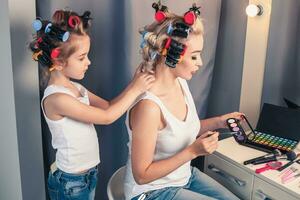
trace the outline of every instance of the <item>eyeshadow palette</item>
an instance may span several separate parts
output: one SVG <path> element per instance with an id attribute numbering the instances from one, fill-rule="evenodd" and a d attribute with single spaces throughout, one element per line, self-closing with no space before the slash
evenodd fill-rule
<path id="1" fill-rule="evenodd" d="M 282 153 L 286 153 L 293 150 L 297 145 L 298 141 L 281 137 L 276 136 L 269 134 L 253 130 L 253 129 L 246 117 L 244 116 L 246 122 L 249 127 L 251 133 L 247 134 L 246 135 L 246 131 L 244 127 L 243 127 L 238 119 L 232 118 L 227 119 L 227 124 L 229 128 L 233 132 L 233 136 L 238 143 L 242 145 L 250 147 L 267 152 L 271 152 L 275 149 L 279 149 Z"/>

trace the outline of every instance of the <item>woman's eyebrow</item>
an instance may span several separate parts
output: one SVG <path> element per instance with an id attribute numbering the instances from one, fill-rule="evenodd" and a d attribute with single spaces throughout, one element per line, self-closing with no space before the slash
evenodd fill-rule
<path id="1" fill-rule="evenodd" d="M 196 50 L 191 53 L 201 53 L 203 51 L 199 50 Z"/>

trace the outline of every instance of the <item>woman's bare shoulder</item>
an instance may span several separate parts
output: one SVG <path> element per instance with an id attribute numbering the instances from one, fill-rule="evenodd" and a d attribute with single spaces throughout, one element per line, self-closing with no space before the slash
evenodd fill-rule
<path id="1" fill-rule="evenodd" d="M 135 106 L 132 108 L 131 113 L 134 114 L 138 114 L 136 115 L 142 114 L 144 116 L 154 117 L 160 114 L 160 108 L 158 104 L 152 100 L 148 99 L 143 99 L 136 103 Z"/>

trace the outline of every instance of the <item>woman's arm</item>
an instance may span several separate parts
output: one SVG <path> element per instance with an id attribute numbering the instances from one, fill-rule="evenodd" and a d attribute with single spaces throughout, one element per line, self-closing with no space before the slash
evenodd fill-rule
<path id="1" fill-rule="evenodd" d="M 209 133 L 204 134 L 192 144 L 173 156 L 164 160 L 154 161 L 153 160 L 157 137 L 158 132 L 162 117 L 159 107 L 154 102 L 147 100 L 142 100 L 132 109 L 130 117 L 130 122 L 132 130 L 132 146 L 131 151 L 132 159 L 132 170 L 135 181 L 139 184 L 143 184 L 148 183 L 165 176 L 175 170 L 182 165 L 187 162 L 200 155 L 211 153 L 217 148 L 217 142 L 218 134 L 213 134 L 212 136 L 205 138 Z"/>
<path id="2" fill-rule="evenodd" d="M 227 128 L 226 121 L 229 118 L 238 118 L 236 119 L 243 120 L 242 115 L 244 115 L 243 113 L 237 112 L 232 112 L 227 114 L 215 117 L 202 120 L 200 120 L 201 125 L 201 129 L 198 136 L 202 134 L 207 131 L 211 130 L 215 130 L 221 128 Z"/>
<path id="3" fill-rule="evenodd" d="M 221 116 L 217 116 L 217 117 L 210 118 L 202 120 L 200 120 L 201 126 L 201 128 L 199 134 L 200 135 L 205 132 L 209 130 L 215 130 L 219 128 L 221 128 L 222 124 Z"/>

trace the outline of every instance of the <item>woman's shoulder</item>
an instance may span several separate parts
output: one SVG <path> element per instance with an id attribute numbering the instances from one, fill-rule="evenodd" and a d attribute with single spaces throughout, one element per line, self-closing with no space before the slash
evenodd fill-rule
<path id="1" fill-rule="evenodd" d="M 159 109 L 159 106 L 156 101 L 153 100 L 153 98 L 149 98 L 148 94 L 147 96 L 146 94 L 145 96 L 139 99 L 133 107 L 134 108 L 144 110 L 154 110 Z"/>
<path id="2" fill-rule="evenodd" d="M 150 121 L 152 125 L 157 124 L 158 126 L 161 118 L 161 116 L 160 107 L 154 102 L 148 99 L 142 99 L 134 105 L 130 111 L 130 117 L 132 121 L 139 121 L 139 123 L 147 123 L 147 125 Z"/>
<path id="3" fill-rule="evenodd" d="M 137 113 L 141 113 L 153 115 L 153 114 L 161 112 L 160 111 L 160 107 L 156 101 L 155 101 L 151 95 L 152 94 L 145 94 L 140 97 L 139 98 L 132 108 L 132 112 Z"/>

